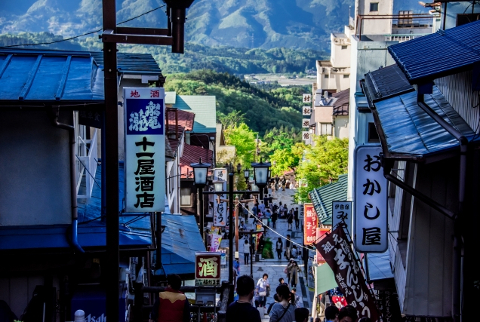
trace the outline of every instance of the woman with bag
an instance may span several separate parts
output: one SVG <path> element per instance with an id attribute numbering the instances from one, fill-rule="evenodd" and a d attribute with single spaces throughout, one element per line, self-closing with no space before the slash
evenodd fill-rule
<path id="1" fill-rule="evenodd" d="M 259 306 L 261 307 L 265 307 L 266 303 L 267 293 L 269 285 L 268 276 L 268 274 L 263 274 L 263 277 L 258 280 L 257 285 L 257 293 L 259 297 Z"/>
<path id="2" fill-rule="evenodd" d="M 276 292 L 279 302 L 274 304 L 269 314 L 270 316 L 270 322 L 291 322 L 295 320 L 295 306 L 290 303 L 290 291 L 287 285 L 279 285 L 276 290 Z"/>
<path id="3" fill-rule="evenodd" d="M 296 261 L 291 261 L 289 265 L 288 266 L 288 277 L 289 283 L 293 289 L 296 286 L 298 282 L 298 277 L 300 271 L 301 271 Z"/>

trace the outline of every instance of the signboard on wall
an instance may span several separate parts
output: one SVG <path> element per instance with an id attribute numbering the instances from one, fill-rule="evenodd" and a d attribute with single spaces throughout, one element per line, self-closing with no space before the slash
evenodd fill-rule
<path id="1" fill-rule="evenodd" d="M 332 204 L 332 219 L 333 227 L 336 227 L 339 223 L 344 222 L 349 233 L 352 237 L 352 202 L 350 201 L 333 201 Z"/>
<path id="2" fill-rule="evenodd" d="M 355 152 L 354 187 L 355 205 L 354 246 L 357 251 L 366 253 L 371 252 L 382 252 L 386 251 L 388 246 L 387 235 L 387 181 L 384 176 L 380 156 L 382 150 L 380 146 L 361 146 L 356 148 Z"/>
<path id="3" fill-rule="evenodd" d="M 318 224 L 318 217 L 312 203 L 305 203 L 304 206 L 304 245 L 310 245 L 315 243 Z"/>
<path id="4" fill-rule="evenodd" d="M 143 88 L 124 88 L 125 126 L 125 190 L 126 212 L 163 212 L 165 208 L 165 139 L 164 122 L 165 109 L 164 100 L 165 94 L 163 88 L 141 87 Z"/>
<path id="5" fill-rule="evenodd" d="M 326 233 L 330 232 L 331 229 L 329 228 L 317 228 L 316 233 L 316 239 L 317 241 L 321 239 Z M 325 263 L 325 260 L 321 254 L 317 249 L 316 251 L 316 258 L 317 264 L 321 264 Z"/>
<path id="6" fill-rule="evenodd" d="M 312 101 L 312 95 L 310 94 L 303 94 L 303 103 L 306 104 L 311 103 Z"/>
<path id="7" fill-rule="evenodd" d="M 195 286 L 220 286 L 221 270 L 221 253 L 205 252 L 195 252 Z"/>
<path id="8" fill-rule="evenodd" d="M 311 114 L 311 107 L 309 106 L 304 106 L 302 109 L 302 115 L 305 116 L 310 116 Z"/>
<path id="9" fill-rule="evenodd" d="M 305 128 L 309 128 L 310 126 L 310 119 L 303 119 L 302 122 L 302 127 Z"/>

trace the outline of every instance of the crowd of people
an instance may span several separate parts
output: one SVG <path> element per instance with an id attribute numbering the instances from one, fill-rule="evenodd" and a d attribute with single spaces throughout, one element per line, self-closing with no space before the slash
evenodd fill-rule
<path id="1" fill-rule="evenodd" d="M 257 307 L 261 307 L 265 308 L 265 301 L 270 288 L 270 284 L 268 278 L 268 274 L 264 274 L 255 285 L 253 278 L 246 275 L 240 276 L 237 281 L 237 292 L 239 299 L 230 304 L 227 310 L 227 322 L 242 322 L 246 321 L 253 322 L 261 322 L 261 317 Z M 271 322 L 307 322 L 309 318 L 309 310 L 301 306 L 296 302 L 300 302 L 295 294 L 295 290 L 284 283 L 284 279 L 280 279 L 274 296 L 275 302 L 270 305 L 267 311 Z"/>

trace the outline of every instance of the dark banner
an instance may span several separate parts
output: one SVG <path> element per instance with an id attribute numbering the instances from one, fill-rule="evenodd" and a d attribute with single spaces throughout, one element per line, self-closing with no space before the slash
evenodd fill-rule
<path id="1" fill-rule="evenodd" d="M 368 289 L 360 267 L 353 252 L 350 244 L 341 225 L 339 226 L 315 245 L 317 249 L 334 272 L 335 279 L 340 289 L 345 296 L 348 304 L 356 308 L 359 318 L 364 317 L 369 317 L 374 321 L 379 321 L 379 314 L 373 297 Z"/>

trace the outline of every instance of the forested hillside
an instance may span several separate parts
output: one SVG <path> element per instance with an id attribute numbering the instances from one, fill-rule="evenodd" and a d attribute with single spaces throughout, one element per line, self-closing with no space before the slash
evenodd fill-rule
<path id="1" fill-rule="evenodd" d="M 308 89 L 300 87 L 290 87 L 286 88 L 282 87 L 268 91 L 260 90 L 234 76 L 226 73 L 217 73 L 210 70 L 193 71 L 187 74 L 179 74 L 167 75 L 167 80 L 164 87 L 168 91 L 175 91 L 181 95 L 215 95 L 217 103 L 217 122 L 221 118 L 233 112 L 239 112 L 250 129 L 262 135 L 268 130 L 275 128 L 295 128 L 297 132 L 300 131 L 302 116 L 300 112 L 302 105 L 302 96 Z"/>

